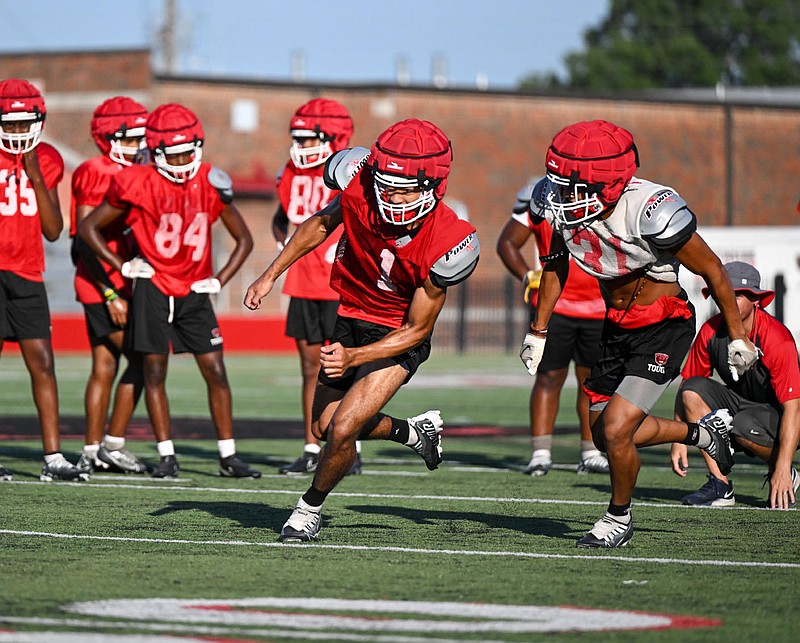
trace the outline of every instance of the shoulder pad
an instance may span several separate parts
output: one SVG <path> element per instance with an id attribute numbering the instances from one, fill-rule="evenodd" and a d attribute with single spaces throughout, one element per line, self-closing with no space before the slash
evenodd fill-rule
<path id="1" fill-rule="evenodd" d="M 533 185 L 529 203 L 529 215 L 531 222 L 535 224 L 540 223 L 545 220 L 545 208 L 546 210 L 545 196 L 547 191 L 548 179 L 543 178 Z"/>
<path id="2" fill-rule="evenodd" d="M 334 190 L 344 190 L 353 178 L 365 164 L 371 152 L 367 149 L 362 147 L 354 147 L 337 152 L 330 157 L 326 162 L 323 175 L 324 182 L 327 187 Z"/>
<path id="3" fill-rule="evenodd" d="M 513 214 L 526 214 L 530 205 L 534 184 L 528 184 L 521 188 L 516 195 L 516 200 L 513 207 Z"/>
<path id="4" fill-rule="evenodd" d="M 641 213 L 640 224 L 641 235 L 653 246 L 659 249 L 669 249 L 683 244 L 696 231 L 697 223 L 695 215 L 688 207 L 684 199 L 671 189 L 666 188 L 657 192 L 649 199 Z"/>
<path id="5" fill-rule="evenodd" d="M 233 199 L 232 179 L 229 174 L 220 168 L 212 166 L 208 174 L 208 179 L 210 183 L 217 191 L 222 201 L 227 204 L 231 203 Z"/>
<path id="6" fill-rule="evenodd" d="M 480 244 L 477 236 L 474 232 L 469 234 L 466 238 L 435 262 L 431 268 L 430 277 L 433 283 L 440 288 L 445 288 L 462 282 L 472 273 L 477 265 L 480 254 Z"/>
<path id="7" fill-rule="evenodd" d="M 286 165 L 283 165 L 279 171 L 276 176 L 276 185 L 279 185 L 283 176 L 284 172 L 286 168 Z"/>

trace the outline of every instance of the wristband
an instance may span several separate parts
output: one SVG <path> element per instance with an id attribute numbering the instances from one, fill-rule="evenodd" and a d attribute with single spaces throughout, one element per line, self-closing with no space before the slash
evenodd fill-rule
<path id="1" fill-rule="evenodd" d="M 106 303 L 109 303 L 115 300 L 119 297 L 118 293 L 112 288 L 106 288 L 103 293 L 103 296 Z"/>
<path id="2" fill-rule="evenodd" d="M 543 329 L 538 329 L 534 328 L 533 324 L 530 325 L 531 334 L 538 337 L 546 337 L 548 332 L 547 328 Z"/>

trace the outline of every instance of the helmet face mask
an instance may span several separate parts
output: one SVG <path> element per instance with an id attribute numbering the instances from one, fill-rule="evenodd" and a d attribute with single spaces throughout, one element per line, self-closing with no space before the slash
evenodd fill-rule
<path id="1" fill-rule="evenodd" d="M 204 138 L 204 132 L 200 121 L 192 111 L 181 105 L 173 103 L 159 106 L 148 117 L 146 129 L 147 146 L 152 154 L 154 165 L 160 174 L 172 182 L 182 184 L 194 178 L 200 168 L 202 161 L 202 149 Z"/>
<path id="2" fill-rule="evenodd" d="M 353 123 L 348 110 L 336 101 L 324 98 L 315 98 L 300 106 L 296 111 L 290 121 L 289 133 L 294 141 L 289 151 L 290 157 L 295 166 L 302 169 L 312 168 L 324 164 L 333 153 L 347 148 L 354 130 Z M 307 144 L 312 138 L 316 144 L 311 145 Z"/>
<path id="3" fill-rule="evenodd" d="M 44 100 L 39 90 L 26 80 L 20 79 L 8 79 L 0 82 L 0 149 L 10 154 L 19 155 L 29 152 L 37 146 L 41 139 L 46 113 Z"/>
<path id="4" fill-rule="evenodd" d="M 406 226 L 421 219 L 434 210 L 445 193 L 452 160 L 452 148 L 450 142 L 441 130 L 431 122 L 409 119 L 395 124 L 380 135 L 370 152 L 369 161 L 373 176 L 374 190 L 380 215 L 385 222 L 399 226 Z"/>
<path id="5" fill-rule="evenodd" d="M 565 227 L 584 225 L 612 210 L 622 195 L 639 165 L 638 152 L 630 132 L 607 121 L 597 120 L 572 124 L 560 131 L 554 138 L 547 152 L 545 162 L 548 182 L 545 203 L 557 221 Z"/>

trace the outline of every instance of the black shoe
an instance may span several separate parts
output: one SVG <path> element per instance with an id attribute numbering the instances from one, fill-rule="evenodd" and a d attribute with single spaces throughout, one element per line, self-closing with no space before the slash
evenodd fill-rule
<path id="1" fill-rule="evenodd" d="M 320 455 L 304 451 L 302 455 L 293 462 L 279 468 L 279 474 L 296 475 L 315 472 L 318 464 L 319 456 Z"/>
<path id="2" fill-rule="evenodd" d="M 124 473 L 133 473 L 138 474 L 147 472 L 147 466 L 136 456 L 125 448 L 117 450 L 110 450 L 101 445 L 97 454 L 97 459 L 101 462 L 109 465 L 108 469 L 118 471 Z"/>
<path id="3" fill-rule="evenodd" d="M 224 458 L 220 458 L 219 474 L 225 477 L 248 478 L 258 479 L 262 476 L 261 472 L 250 467 L 250 465 L 234 455 Z"/>
<path id="4" fill-rule="evenodd" d="M 711 440 L 711 444 L 703 450 L 715 460 L 722 474 L 727 476 L 730 472 L 734 463 L 733 452 L 730 443 L 730 431 L 733 419 L 728 409 L 723 408 L 709 413 L 698 421 L 698 425 L 709 433 Z"/>
<path id="5" fill-rule="evenodd" d="M 361 454 L 357 453 L 353 464 L 349 470 L 346 475 L 360 475 L 362 472 L 362 468 L 363 462 L 362 464 Z"/>
<path id="6" fill-rule="evenodd" d="M 581 548 L 618 548 L 626 546 L 632 538 L 633 534 L 633 529 L 632 518 L 626 523 L 620 522 L 618 518 L 608 513 L 606 513 L 593 527 L 588 533 L 576 542 L 576 547 Z"/>
<path id="7" fill-rule="evenodd" d="M 708 474 L 708 480 L 701 488 L 694 492 L 685 496 L 681 500 L 682 504 L 696 506 L 711 506 L 718 507 L 735 505 L 735 500 L 732 482 L 726 483 L 718 479 L 713 474 Z"/>
<path id="8" fill-rule="evenodd" d="M 153 478 L 175 478 L 178 476 L 179 468 L 175 455 L 171 456 L 167 456 L 161 457 L 157 466 L 152 475 Z"/>
<path id="9" fill-rule="evenodd" d="M 1 465 L 0 466 L 0 481 L 10 481 L 14 478 L 11 472 Z"/>
<path id="10" fill-rule="evenodd" d="M 442 453 L 440 433 L 444 425 L 439 410 L 432 410 L 408 419 L 409 428 L 417 433 L 419 440 L 412 448 L 423 458 L 429 470 L 435 470 L 442 461 Z"/>

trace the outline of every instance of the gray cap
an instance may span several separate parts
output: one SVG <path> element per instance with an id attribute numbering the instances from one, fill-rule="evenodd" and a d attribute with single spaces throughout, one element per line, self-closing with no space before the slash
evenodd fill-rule
<path id="1" fill-rule="evenodd" d="M 741 261 L 732 261 L 724 265 L 732 286 L 735 292 L 747 291 L 755 296 L 758 300 L 761 307 L 766 307 L 771 303 L 775 296 L 775 292 L 771 290 L 765 290 L 760 288 L 761 277 L 759 272 L 756 268 L 749 264 Z M 702 292 L 704 297 L 708 297 L 708 288 L 703 288 Z"/>

